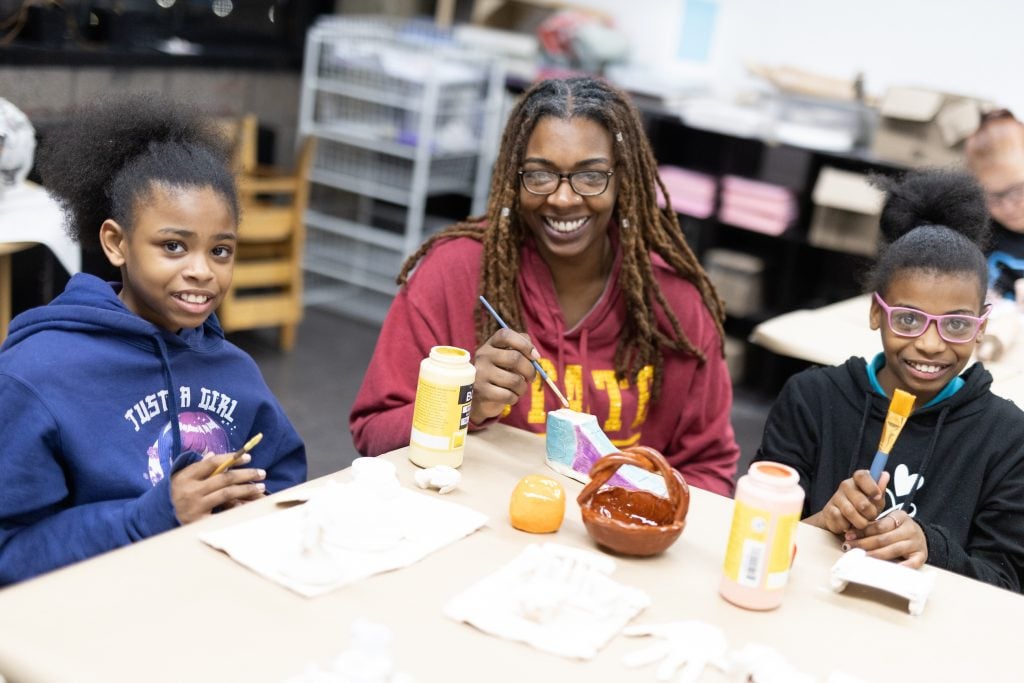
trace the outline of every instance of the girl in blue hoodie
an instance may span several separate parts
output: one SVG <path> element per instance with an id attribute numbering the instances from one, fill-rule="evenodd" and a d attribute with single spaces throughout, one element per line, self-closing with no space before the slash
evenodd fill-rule
<path id="1" fill-rule="evenodd" d="M 74 276 L 63 293 L 47 306 L 27 311 L 14 320 L 0 355 L 0 587 L 147 537 L 303 481 L 306 475 L 305 447 L 249 356 L 226 340 L 214 314 L 231 281 L 239 211 L 228 149 L 204 118 L 164 99 L 147 96 L 113 100 L 81 113 L 71 125 L 47 136 L 37 162 L 46 187 L 64 208 L 70 234 L 86 249 L 100 249 L 121 274 L 121 283 L 108 283 L 85 273 Z M 258 432 L 264 439 L 232 468 L 214 475 L 214 471 Z"/>

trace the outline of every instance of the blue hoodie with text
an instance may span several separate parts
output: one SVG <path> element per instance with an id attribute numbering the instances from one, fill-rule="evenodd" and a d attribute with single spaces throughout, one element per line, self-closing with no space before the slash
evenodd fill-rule
<path id="1" fill-rule="evenodd" d="M 268 494 L 306 480 L 306 457 L 303 443 L 266 384 L 252 358 L 226 340 L 213 315 L 199 328 L 181 330 L 178 334 L 163 330 L 128 310 L 116 295 L 120 285 L 82 274 L 73 276 L 64 292 L 48 305 L 27 311 L 15 318 L 0 353 L 0 586 L 66 565 L 179 526 L 170 497 L 170 473 L 208 453 L 237 451 L 255 433 L 264 433 L 249 466 L 265 469 Z"/>

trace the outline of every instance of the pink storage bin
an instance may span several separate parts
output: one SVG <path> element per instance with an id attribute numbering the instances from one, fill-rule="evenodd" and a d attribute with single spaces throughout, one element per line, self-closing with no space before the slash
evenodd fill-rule
<path id="1" fill-rule="evenodd" d="M 791 197 L 786 201 L 780 201 L 773 199 L 768 199 L 761 196 L 722 192 L 722 207 L 748 212 L 760 214 L 768 218 L 789 222 L 796 218 L 797 210 L 795 199 Z"/>
<path id="2" fill-rule="evenodd" d="M 702 219 L 710 217 L 714 210 L 717 181 L 713 176 L 674 166 L 665 165 L 659 167 L 658 172 L 671 198 L 672 208 L 676 212 Z M 665 208 L 665 201 L 658 187 L 658 206 Z"/>
<path id="3" fill-rule="evenodd" d="M 718 220 L 723 223 L 775 236 L 781 235 L 794 221 L 769 216 L 759 213 L 723 205 L 718 214 Z"/>
<path id="4" fill-rule="evenodd" d="M 722 185 L 723 193 L 735 193 L 743 195 L 761 197 L 765 199 L 785 202 L 793 199 L 793 191 L 788 188 L 778 185 L 736 176 L 727 175 L 722 177 Z"/>

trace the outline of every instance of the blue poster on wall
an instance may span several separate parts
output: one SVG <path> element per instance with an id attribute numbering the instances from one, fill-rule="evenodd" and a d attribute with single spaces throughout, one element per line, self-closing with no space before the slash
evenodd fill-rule
<path id="1" fill-rule="evenodd" d="M 684 0 L 684 8 L 677 55 L 680 59 L 689 61 L 704 62 L 708 61 L 715 25 L 718 7 L 717 0 Z"/>

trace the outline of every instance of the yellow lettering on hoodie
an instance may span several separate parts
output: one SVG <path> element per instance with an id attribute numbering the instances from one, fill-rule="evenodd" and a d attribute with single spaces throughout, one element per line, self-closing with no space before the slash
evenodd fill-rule
<path id="1" fill-rule="evenodd" d="M 637 376 L 638 397 L 637 402 L 637 412 L 634 420 L 631 425 L 631 429 L 637 429 L 645 422 L 649 406 L 651 391 L 651 387 L 653 376 L 653 366 L 649 365 L 645 365 L 639 372 Z"/>
<path id="2" fill-rule="evenodd" d="M 578 364 L 570 364 L 565 367 L 564 374 L 564 388 L 566 397 L 570 405 L 570 409 L 579 412 L 583 412 L 583 397 L 584 399 L 582 372 L 582 366 Z"/>
<path id="3" fill-rule="evenodd" d="M 527 416 L 527 422 L 533 424 L 542 424 L 546 422 L 545 398 L 545 392 L 550 390 L 538 372 L 535 376 L 531 386 L 531 398 L 530 409 Z M 557 384 L 558 380 L 554 364 L 549 359 L 541 358 L 538 362 L 546 374 Z"/>
<path id="4" fill-rule="evenodd" d="M 623 410 L 622 391 L 628 391 L 631 385 L 628 379 L 616 380 L 614 368 L 590 371 L 594 387 L 608 395 L 608 415 L 602 427 L 606 433 L 614 433 L 623 430 Z M 637 413 L 631 424 L 630 430 L 636 430 L 645 422 L 649 406 L 654 366 L 646 365 L 639 371 L 637 379 Z M 584 392 L 582 365 L 570 364 L 565 367 L 564 380 L 564 391 L 572 410 L 585 413 L 583 404 Z M 530 408 L 527 414 L 527 423 L 532 424 L 544 424 L 547 418 L 546 403 L 546 384 L 538 373 L 530 387 Z M 538 362 L 556 384 L 558 380 L 554 364 L 545 358 Z M 621 447 L 635 444 L 639 439 L 638 431 L 625 439 L 613 440 L 614 444 Z M 508 415 L 512 406 L 507 406 L 500 417 Z"/>
<path id="5" fill-rule="evenodd" d="M 610 439 L 613 445 L 621 449 L 630 447 L 638 444 L 641 438 L 642 433 L 638 431 L 634 433 L 630 436 L 624 439 Z"/>
<path id="6" fill-rule="evenodd" d="M 620 388 L 628 390 L 628 380 L 623 387 L 616 378 L 614 370 L 592 370 L 593 385 L 599 390 L 605 391 L 608 396 L 608 416 L 603 426 L 603 430 L 607 433 L 622 430 L 622 398 Z"/>

